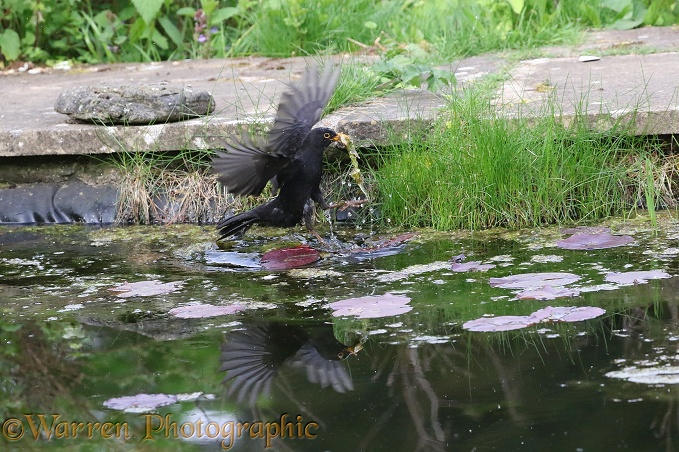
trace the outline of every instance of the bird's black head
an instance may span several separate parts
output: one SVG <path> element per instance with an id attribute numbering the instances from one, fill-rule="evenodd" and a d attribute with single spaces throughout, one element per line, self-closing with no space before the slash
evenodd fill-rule
<path id="1" fill-rule="evenodd" d="M 340 146 L 344 146 L 341 139 L 344 134 L 338 133 L 333 130 L 329 128 L 323 127 L 312 129 L 306 139 L 312 146 L 324 149 L 330 145 L 334 143 Z"/>

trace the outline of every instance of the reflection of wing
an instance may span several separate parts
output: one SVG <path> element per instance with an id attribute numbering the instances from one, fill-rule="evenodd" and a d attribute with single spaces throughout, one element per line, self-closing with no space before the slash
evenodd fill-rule
<path id="1" fill-rule="evenodd" d="M 268 147 L 272 152 L 290 157 L 297 153 L 302 142 L 313 126 L 319 121 L 323 111 L 334 91 L 339 79 L 340 71 L 339 67 L 334 67 L 328 63 L 321 75 L 317 66 L 308 67 L 303 74 L 299 87 L 292 86 L 282 94 L 275 121 L 268 134 Z"/>
<path id="2" fill-rule="evenodd" d="M 268 397 L 272 382 L 283 365 L 305 369 L 308 381 L 324 388 L 331 386 L 338 392 L 343 393 L 353 389 L 353 383 L 341 360 L 348 356 L 348 348 L 335 339 L 332 324 L 314 324 L 309 326 L 291 325 L 280 322 L 272 322 L 261 325 L 244 325 L 245 329 L 230 332 L 226 337 L 226 342 L 221 346 L 220 371 L 227 371 L 223 383 L 231 381 L 228 396 L 234 396 L 239 403 L 246 402 L 253 406 L 262 394 Z"/>
<path id="3" fill-rule="evenodd" d="M 274 177 L 290 160 L 278 154 L 273 154 L 257 149 L 248 134 L 243 133 L 239 139 L 232 137 L 230 142 L 223 142 L 227 153 L 217 152 L 218 157 L 212 159 L 213 171 L 219 174 L 218 180 L 233 194 L 244 195 L 260 195 L 267 182 Z"/>
<path id="4" fill-rule="evenodd" d="M 338 360 L 326 359 L 308 342 L 301 347 L 295 358 L 295 365 L 302 365 L 306 369 L 307 379 L 312 383 L 319 384 L 323 389 L 331 385 L 336 392 L 342 393 L 353 390 L 353 383 L 351 377 L 348 373 L 343 362 Z"/>
<path id="5" fill-rule="evenodd" d="M 236 398 L 239 403 L 246 401 L 253 406 L 260 394 L 268 396 L 274 375 L 287 357 L 281 358 L 272 354 L 268 349 L 267 334 L 263 329 L 255 327 L 242 331 L 236 331 L 229 334 L 228 340 L 221 348 L 222 352 L 220 358 L 222 364 L 219 370 L 228 372 L 222 382 L 232 380 L 228 393 L 230 397 L 237 393 Z"/>

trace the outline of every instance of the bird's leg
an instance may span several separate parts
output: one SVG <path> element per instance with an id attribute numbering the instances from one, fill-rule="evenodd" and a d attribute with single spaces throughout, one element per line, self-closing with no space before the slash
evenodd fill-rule
<path id="1" fill-rule="evenodd" d="M 320 187 L 316 187 L 312 190 L 311 195 L 311 199 L 319 205 L 322 210 L 326 210 L 330 208 L 331 208 L 326 201 L 320 189 Z"/>
<path id="2" fill-rule="evenodd" d="M 324 245 L 328 245 L 327 244 L 326 240 L 321 237 L 314 229 L 311 229 L 309 232 L 314 235 L 317 240 Z"/>
<path id="3" fill-rule="evenodd" d="M 313 219 L 315 210 L 315 206 L 311 200 L 308 200 L 304 207 L 303 219 L 306 227 L 309 232 L 314 235 L 319 242 L 326 245 L 326 241 L 315 231 L 313 223 Z M 315 197 L 312 193 L 312 199 Z"/>

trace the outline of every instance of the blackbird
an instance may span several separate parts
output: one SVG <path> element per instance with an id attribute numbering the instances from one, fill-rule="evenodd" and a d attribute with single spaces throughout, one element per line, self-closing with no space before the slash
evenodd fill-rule
<path id="1" fill-rule="evenodd" d="M 278 194 L 274 199 L 245 212 L 225 219 L 217 225 L 221 239 L 242 235 L 252 224 L 259 223 L 277 227 L 294 227 L 304 218 L 307 228 L 318 237 L 311 223 L 312 199 L 323 209 L 329 208 L 320 189 L 323 151 L 332 143 L 338 143 L 341 147 L 348 137 L 328 128 L 312 128 L 318 121 L 338 82 L 340 70 L 328 64 L 322 74 L 316 66 L 307 68 L 298 87 L 292 86 L 282 95 L 274 123 L 263 146 L 257 146 L 246 132 L 223 143 L 227 152 L 217 152 L 217 156 L 213 158 L 213 171 L 219 174 L 218 179 L 231 193 L 244 196 L 261 194 L 268 181 L 272 180 L 278 188 Z"/>
<path id="2" fill-rule="evenodd" d="M 363 348 L 359 341 L 352 346 L 344 345 L 335 338 L 332 324 L 324 322 L 313 322 L 302 325 L 291 325 L 281 322 L 272 321 L 252 324 L 244 324 L 244 329 L 233 331 L 227 334 L 225 343 L 221 346 L 220 371 L 227 371 L 223 383 L 231 381 L 228 394 L 235 397 L 239 403 L 247 402 L 253 405 L 261 394 L 268 396 L 273 379 L 283 367 L 303 368 L 309 381 L 325 388 L 331 385 L 335 391 L 342 393 L 353 389 L 353 382 L 342 361 Z"/>

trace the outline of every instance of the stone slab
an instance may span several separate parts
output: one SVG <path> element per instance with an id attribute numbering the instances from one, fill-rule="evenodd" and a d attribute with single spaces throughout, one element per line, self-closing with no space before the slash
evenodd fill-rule
<path id="1" fill-rule="evenodd" d="M 608 129 L 618 122 L 629 124 L 637 135 L 676 134 L 679 130 L 679 52 L 657 53 L 659 54 L 604 56 L 595 61 L 581 62 L 575 57 L 545 58 L 522 61 L 512 70 L 510 80 L 506 82 L 496 97 L 496 104 L 500 110 L 512 115 L 520 113 L 524 116 L 541 116 L 549 113 L 551 104 L 566 122 L 570 122 L 576 113 L 587 115 L 591 124 L 600 129 Z"/>

